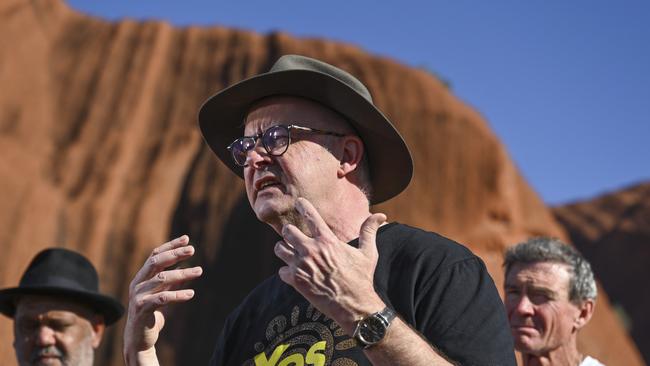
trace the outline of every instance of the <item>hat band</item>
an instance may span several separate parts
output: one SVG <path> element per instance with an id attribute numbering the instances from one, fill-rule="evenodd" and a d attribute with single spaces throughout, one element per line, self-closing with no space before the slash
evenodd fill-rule
<path id="1" fill-rule="evenodd" d="M 56 287 L 64 289 L 81 291 L 84 292 L 98 292 L 97 286 L 93 286 L 89 284 L 82 284 L 76 279 L 49 274 L 40 274 L 28 273 L 20 282 L 20 286 L 18 287 L 24 288 L 47 287 Z"/>

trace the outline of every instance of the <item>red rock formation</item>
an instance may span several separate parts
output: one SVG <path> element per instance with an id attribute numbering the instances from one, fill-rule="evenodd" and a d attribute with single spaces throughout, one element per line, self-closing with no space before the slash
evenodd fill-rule
<path id="1" fill-rule="evenodd" d="M 647 182 L 590 200 L 554 208 L 553 211 L 561 225 L 563 225 L 574 244 L 590 261 L 597 276 L 610 297 L 611 301 L 619 307 L 625 316 L 629 317 L 629 330 L 646 361 L 650 361 L 650 298 L 647 282 L 650 277 L 650 215 L 650 182 Z"/>
<path id="2" fill-rule="evenodd" d="M 211 154 L 199 135 L 196 120 L 197 107 L 209 95 L 228 84 L 266 70 L 281 53 L 299 53 L 320 58 L 358 75 L 369 87 L 380 107 L 393 119 L 413 150 L 416 169 L 413 183 L 401 196 L 375 208 L 388 214 L 389 218 L 440 232 L 467 244 L 485 260 L 497 284 L 502 283 L 501 254 L 506 245 L 534 235 L 564 236 L 547 208 L 525 182 L 482 117 L 453 96 L 439 80 L 424 71 L 411 69 L 388 59 L 372 56 L 354 46 L 315 39 L 298 39 L 282 33 L 265 35 L 223 28 L 174 28 L 163 22 L 108 22 L 78 14 L 57 0 L 4 0 L 0 5 L 0 191 L 0 237 L 3 247 L 0 286 L 14 286 L 32 256 L 45 246 L 56 245 L 76 249 L 87 255 L 99 268 L 103 290 L 125 300 L 130 279 L 154 246 L 181 233 L 188 233 L 198 249 L 197 263 L 204 265 L 205 275 L 196 283 L 197 299 L 184 306 L 173 307 L 158 351 L 166 364 L 204 364 L 225 316 L 253 285 L 277 268 L 271 247 L 276 235 L 254 218 L 243 193 L 241 182 Z M 587 352 L 610 364 L 642 365 L 636 350 L 603 298 L 597 315 L 581 341 Z M 123 321 L 110 331 L 98 356 L 100 365 L 122 365 L 120 335 Z M 3 364 L 11 365 L 11 322 L 0 319 L 0 352 L 6 356 Z"/>

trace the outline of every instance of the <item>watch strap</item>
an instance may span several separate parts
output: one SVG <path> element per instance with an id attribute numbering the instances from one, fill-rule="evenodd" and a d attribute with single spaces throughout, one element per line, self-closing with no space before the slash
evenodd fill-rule
<path id="1" fill-rule="evenodd" d="M 396 313 L 391 308 L 387 306 L 382 310 L 374 314 L 375 315 L 381 317 L 386 326 L 386 328 L 388 328 L 396 316 Z"/>

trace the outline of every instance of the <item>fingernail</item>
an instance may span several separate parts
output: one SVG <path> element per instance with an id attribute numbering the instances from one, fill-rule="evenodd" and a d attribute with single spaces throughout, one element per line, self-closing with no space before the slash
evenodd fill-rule
<path id="1" fill-rule="evenodd" d="M 296 208 L 301 214 L 304 213 L 304 209 L 303 204 L 304 204 L 303 202 L 304 198 L 300 197 L 298 197 L 296 203 Z"/>
<path id="2" fill-rule="evenodd" d="M 182 243 L 185 243 L 189 242 L 189 237 L 186 235 L 181 235 L 183 236 L 179 237 L 179 241 Z"/>
<path id="3" fill-rule="evenodd" d="M 288 226 L 291 224 L 287 224 L 283 225 L 283 226 L 281 230 L 281 235 L 285 238 L 288 233 Z"/>
<path id="4" fill-rule="evenodd" d="M 185 294 L 187 298 L 190 298 L 194 296 L 194 290 L 188 289 L 190 290 L 187 290 Z"/>
<path id="5" fill-rule="evenodd" d="M 201 274 L 202 272 L 202 268 L 200 267 L 196 267 L 192 269 L 192 273 L 195 274 Z"/>
<path id="6" fill-rule="evenodd" d="M 195 249 L 191 246 L 187 246 L 187 247 L 182 248 L 182 253 L 185 254 L 192 254 L 194 250 Z"/>

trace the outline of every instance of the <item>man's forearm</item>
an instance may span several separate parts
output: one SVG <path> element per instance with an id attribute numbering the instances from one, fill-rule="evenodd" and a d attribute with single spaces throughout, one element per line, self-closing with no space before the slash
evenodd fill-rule
<path id="1" fill-rule="evenodd" d="M 371 361 L 374 366 L 397 366 L 401 365 L 416 366 L 424 366 L 455 365 L 451 363 L 420 335 L 405 322 L 401 318 L 397 317 L 392 323 L 388 330 L 384 339 L 379 343 L 364 350 L 366 357 Z"/>

